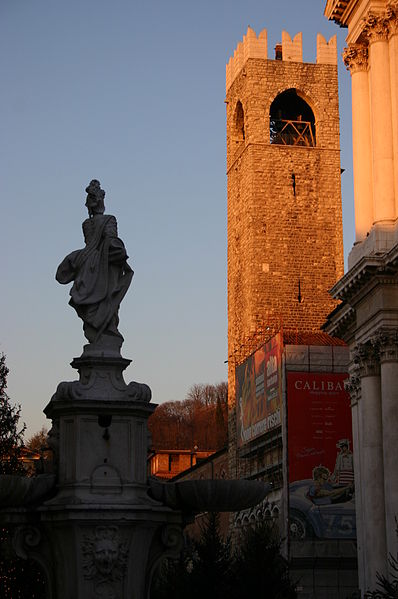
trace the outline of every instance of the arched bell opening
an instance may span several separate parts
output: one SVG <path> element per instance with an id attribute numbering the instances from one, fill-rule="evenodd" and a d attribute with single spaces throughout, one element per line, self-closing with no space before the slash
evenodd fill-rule
<path id="1" fill-rule="evenodd" d="M 311 108 L 303 98 L 299 96 L 296 89 L 289 89 L 279 94 L 272 103 L 270 109 L 270 144 L 314 147 L 316 144 L 316 136 L 315 117 Z"/>

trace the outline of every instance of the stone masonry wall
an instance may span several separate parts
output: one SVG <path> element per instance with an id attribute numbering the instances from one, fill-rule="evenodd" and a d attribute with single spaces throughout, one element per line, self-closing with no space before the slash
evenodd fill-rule
<path id="1" fill-rule="evenodd" d="M 228 318 L 230 425 L 230 471 L 236 472 L 235 367 L 269 337 L 279 330 L 318 331 L 328 315 L 337 305 L 327 292 L 343 274 L 343 259 L 337 66 L 330 64 L 315 64 L 256 58 L 248 58 L 227 91 L 228 254 Z M 293 87 L 314 111 L 317 141 L 315 147 L 270 145 L 269 115 L 271 103 L 279 93 Z M 243 106 L 244 132 L 240 121 L 236 118 L 238 101 Z M 293 188 L 293 173 L 295 178 L 295 194 Z"/>

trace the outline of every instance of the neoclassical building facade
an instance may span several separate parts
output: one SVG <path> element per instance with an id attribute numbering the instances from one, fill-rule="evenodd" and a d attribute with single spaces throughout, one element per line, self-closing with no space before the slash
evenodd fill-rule
<path id="1" fill-rule="evenodd" d="M 324 16 L 348 28 L 347 45 L 342 57 L 351 74 L 352 93 L 353 154 L 356 239 L 348 260 L 348 271 L 331 290 L 332 296 L 342 302 L 329 316 L 325 329 L 330 333 L 344 339 L 350 346 L 350 376 L 349 389 L 351 396 L 355 465 L 359 583 L 362 594 L 377 587 L 377 573 L 389 576 L 388 555 L 397 556 L 398 472 L 396 453 L 398 438 L 398 0 L 328 0 Z"/>

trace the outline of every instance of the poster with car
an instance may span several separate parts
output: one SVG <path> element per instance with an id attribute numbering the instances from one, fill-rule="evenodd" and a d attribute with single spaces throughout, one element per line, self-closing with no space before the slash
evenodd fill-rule
<path id="1" fill-rule="evenodd" d="M 275 428 L 281 424 L 282 370 L 282 337 L 279 333 L 257 350 L 243 363 L 236 368 L 236 398 L 237 420 L 237 432 L 238 446 L 245 444 Z"/>
<path id="2" fill-rule="evenodd" d="M 354 470 L 352 448 L 352 436 L 351 411 L 348 394 L 343 387 L 347 374 L 325 373 L 287 372 L 288 429 L 289 489 L 289 532 L 291 540 L 302 540 L 311 538 L 328 539 L 356 539 L 354 491 Z"/>

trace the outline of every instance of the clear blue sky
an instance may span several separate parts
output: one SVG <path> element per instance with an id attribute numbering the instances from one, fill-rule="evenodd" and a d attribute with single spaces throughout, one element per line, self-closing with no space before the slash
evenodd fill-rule
<path id="1" fill-rule="evenodd" d="M 92 178 L 98 178 L 106 192 L 106 211 L 117 216 L 120 236 L 126 244 L 135 276 L 120 311 L 120 329 L 125 338 L 123 356 L 133 359 L 125 378 L 149 383 L 155 403 L 183 399 L 190 384 L 204 382 L 215 383 L 226 379 L 226 238 L 225 65 L 249 25 L 258 33 L 267 27 L 269 57 L 284 28 L 292 35 L 303 31 L 304 61 L 315 62 L 317 31 L 328 38 L 337 33 L 339 56 L 344 46 L 345 32 L 323 18 L 324 0 L 260 0 L 166 0 L 4 0 L 0 3 L 1 113 L 0 149 L 2 287 L 0 297 L 0 351 L 6 353 L 10 371 L 8 392 L 14 402 L 22 403 L 22 416 L 31 435 L 46 422 L 42 411 L 60 381 L 76 378 L 69 361 L 80 355 L 84 341 L 80 319 L 68 305 L 68 287 L 57 284 L 53 274 L 66 253 L 83 246 L 81 223 L 86 217 L 84 188 Z M 340 60 L 341 139 L 343 175 L 343 211 L 346 255 L 353 243 L 350 79 Z"/>

